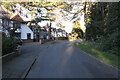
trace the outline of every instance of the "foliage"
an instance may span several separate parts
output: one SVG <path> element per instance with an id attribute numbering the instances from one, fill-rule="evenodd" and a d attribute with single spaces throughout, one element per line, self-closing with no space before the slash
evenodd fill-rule
<path id="1" fill-rule="evenodd" d="M 75 21 L 74 24 L 73 28 L 72 33 L 73 34 L 75 39 L 78 39 L 83 38 L 83 32 L 79 21 Z"/>
<path id="2" fill-rule="evenodd" d="M 102 46 L 98 48 L 100 49 L 107 52 L 108 53 L 112 53 L 118 55 L 119 55 L 120 51 L 119 49 L 120 47 L 119 48 L 120 42 L 119 44 L 120 38 L 119 39 L 120 35 L 120 34 L 116 33 L 117 32 L 112 33 L 109 37 L 105 38 L 98 42 L 100 42 L 102 43 L 98 46 Z M 117 39 L 116 40 L 116 38 L 117 38 Z M 101 42 L 101 41 L 102 41 L 103 42 Z"/>
<path id="3" fill-rule="evenodd" d="M 3 28 L 7 30 L 9 33 L 11 38 L 15 36 L 15 31 L 18 29 L 20 29 L 20 24 L 21 26 L 20 22 L 15 21 L 11 21 L 14 22 L 12 24 L 10 20 L 9 20 L 5 18 L 3 18 L 3 23 L 6 23 L 1 25 L 3 26 Z M 9 24 L 5 24 L 7 23 L 9 23 Z M 13 25 L 10 25 L 11 24 Z"/>
<path id="4" fill-rule="evenodd" d="M 111 53 L 118 54 L 120 51 L 118 48 L 120 47 L 117 45 L 120 45 L 119 42 L 120 32 L 118 30 L 120 29 L 119 25 L 120 26 L 120 20 L 119 16 L 120 18 L 119 14 L 120 16 L 119 10 L 120 12 L 119 6 L 120 8 L 120 2 L 112 3 L 114 2 L 109 3 L 105 2 L 99 2 L 101 3 L 97 3 L 91 7 L 90 11 L 91 11 L 90 15 L 86 17 L 89 23 L 87 24 L 86 29 L 87 27 L 86 32 L 86 39 L 88 40 L 95 41 L 99 44 L 100 48 L 99 46 L 100 49 L 109 53 Z"/>
<path id="5" fill-rule="evenodd" d="M 15 51 L 15 50 L 17 46 L 16 42 L 12 39 L 7 37 L 2 37 L 2 55 L 5 55 L 14 51 Z"/>
<path id="6" fill-rule="evenodd" d="M 16 3 L 14 2 L 0 2 L 0 5 L 5 5 L 3 6 L 7 8 L 5 9 L 9 9 L 12 13 L 12 9 L 11 11 L 10 6 L 14 5 Z"/>

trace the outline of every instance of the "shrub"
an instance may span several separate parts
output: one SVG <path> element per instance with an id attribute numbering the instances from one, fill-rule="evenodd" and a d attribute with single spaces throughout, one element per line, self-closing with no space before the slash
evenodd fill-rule
<path id="1" fill-rule="evenodd" d="M 110 35 L 106 37 L 105 37 L 100 40 L 96 42 L 98 46 L 97 48 L 108 53 L 111 53 L 119 55 L 120 51 L 119 48 L 120 42 L 119 44 L 120 38 L 119 40 L 120 35 L 120 34 L 119 34 L 116 32 L 115 32 Z"/>
<path id="2" fill-rule="evenodd" d="M 120 42 L 119 44 L 120 38 L 119 40 L 120 35 L 119 37 L 120 34 L 119 34 L 116 32 L 112 33 L 108 38 L 108 40 L 106 40 L 107 45 L 106 43 L 105 45 L 107 52 L 117 54 L 117 56 L 119 52 L 120 52 L 118 48 L 119 48 L 119 46 Z"/>
<path id="3" fill-rule="evenodd" d="M 2 37 L 2 56 L 12 52 L 15 51 L 15 50 L 17 46 L 16 42 L 12 39 L 7 37 Z"/>

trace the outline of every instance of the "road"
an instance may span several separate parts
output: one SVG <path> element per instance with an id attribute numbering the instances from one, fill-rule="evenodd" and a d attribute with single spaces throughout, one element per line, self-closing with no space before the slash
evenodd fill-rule
<path id="1" fill-rule="evenodd" d="M 27 74 L 27 78 L 117 78 L 118 76 L 118 71 L 114 68 L 102 62 L 91 56 L 90 56 L 82 51 L 76 47 L 74 46 L 72 42 L 64 41 L 59 43 L 50 45 L 48 48 L 41 53 L 39 55 L 36 61 L 32 67 L 28 75 Z"/>

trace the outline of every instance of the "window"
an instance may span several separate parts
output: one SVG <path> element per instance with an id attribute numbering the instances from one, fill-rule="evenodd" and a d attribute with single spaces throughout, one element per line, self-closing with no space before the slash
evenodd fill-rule
<path id="1" fill-rule="evenodd" d="M 27 33 L 27 39 L 31 39 L 31 33 Z"/>
<path id="2" fill-rule="evenodd" d="M 10 21 L 10 25 L 9 23 L 10 27 L 13 27 L 13 21 Z"/>

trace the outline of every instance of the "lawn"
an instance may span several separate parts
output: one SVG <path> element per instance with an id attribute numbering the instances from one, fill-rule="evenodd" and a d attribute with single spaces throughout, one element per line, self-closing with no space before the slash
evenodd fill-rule
<path id="1" fill-rule="evenodd" d="M 120 64 L 118 67 L 118 56 L 113 54 L 107 53 L 104 52 L 96 49 L 95 47 L 96 45 L 95 44 L 93 45 L 92 43 L 86 42 L 82 42 L 78 43 L 78 42 L 73 44 L 76 46 L 87 53 L 88 53 L 94 56 L 99 59 L 100 59 L 105 62 L 112 65 L 112 66 L 120 68 Z M 119 56 L 119 58 L 120 58 L 120 57 Z"/>

